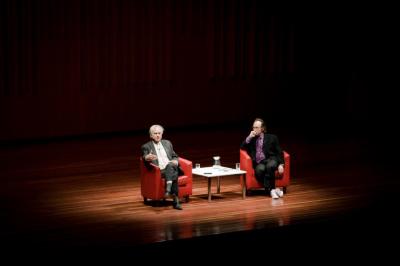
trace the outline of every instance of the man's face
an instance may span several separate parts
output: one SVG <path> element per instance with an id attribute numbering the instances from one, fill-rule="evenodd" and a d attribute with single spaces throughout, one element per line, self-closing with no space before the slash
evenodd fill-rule
<path id="1" fill-rule="evenodd" d="M 255 132 L 256 136 L 260 135 L 262 131 L 262 129 L 261 125 L 262 125 L 260 121 L 255 121 L 253 124 L 253 131 Z"/>
<path id="2" fill-rule="evenodd" d="M 162 131 L 158 128 L 156 128 L 156 129 L 152 131 L 151 136 L 151 140 L 152 138 L 154 142 L 158 143 L 162 138 Z"/>

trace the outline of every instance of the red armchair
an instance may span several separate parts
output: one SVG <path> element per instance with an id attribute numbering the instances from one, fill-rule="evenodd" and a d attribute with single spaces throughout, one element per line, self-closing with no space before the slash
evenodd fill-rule
<path id="1" fill-rule="evenodd" d="M 147 199 L 158 200 L 164 199 L 165 189 L 165 179 L 161 177 L 161 172 L 159 167 L 153 164 L 149 164 L 152 166 L 150 168 L 146 167 L 143 161 L 142 157 L 140 157 L 140 171 L 141 193 L 146 204 Z M 179 198 L 184 198 L 187 203 L 189 200 L 189 196 L 192 195 L 192 186 L 193 182 L 192 175 L 192 162 L 183 158 L 179 158 L 179 164 L 184 173 L 185 174 L 178 177 L 178 187 Z"/>
<path id="2" fill-rule="evenodd" d="M 241 149 L 240 152 L 240 164 L 241 170 L 246 171 L 246 190 L 257 188 L 264 188 L 263 184 L 258 182 L 255 176 L 254 170 L 251 158 L 246 151 Z M 276 187 L 281 187 L 286 194 L 287 187 L 290 183 L 290 156 L 287 152 L 283 151 L 284 161 L 284 171 L 282 175 L 279 174 L 277 170 L 275 173 L 276 183 Z M 241 183 L 243 187 L 243 179 Z"/>

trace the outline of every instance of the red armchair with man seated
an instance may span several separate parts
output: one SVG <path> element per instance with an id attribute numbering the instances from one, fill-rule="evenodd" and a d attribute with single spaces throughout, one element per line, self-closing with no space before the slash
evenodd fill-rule
<path id="1" fill-rule="evenodd" d="M 241 149 L 240 152 L 240 169 L 246 171 L 246 191 L 250 189 L 259 188 L 264 188 L 263 184 L 259 183 L 256 179 L 252 162 L 251 158 L 246 151 Z M 277 170 L 275 173 L 276 183 L 276 187 L 283 188 L 284 193 L 286 193 L 287 187 L 290 183 L 290 156 L 287 152 L 283 151 L 284 161 L 284 171 L 282 175 L 279 174 Z M 241 182 L 243 187 L 243 179 Z"/>
<path id="2" fill-rule="evenodd" d="M 161 172 L 159 167 L 153 164 L 148 169 L 145 165 L 141 156 L 140 159 L 140 171 L 141 191 L 145 204 L 147 201 L 147 199 L 156 200 L 163 200 L 165 192 L 165 179 L 161 177 Z M 179 158 L 179 164 L 184 174 L 178 177 L 178 187 L 179 198 L 184 198 L 187 203 L 189 200 L 189 196 L 192 195 L 192 187 L 193 183 L 192 174 L 192 162 L 183 158 Z"/>

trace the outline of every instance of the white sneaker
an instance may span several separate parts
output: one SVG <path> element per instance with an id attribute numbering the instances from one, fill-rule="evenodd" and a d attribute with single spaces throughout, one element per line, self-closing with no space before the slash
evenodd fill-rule
<path id="1" fill-rule="evenodd" d="M 277 195 L 275 188 L 274 190 L 273 188 L 270 192 L 271 198 L 275 199 L 279 199 L 278 193 Z"/>
<path id="2" fill-rule="evenodd" d="M 283 197 L 284 193 L 281 189 L 280 191 L 280 188 L 276 188 L 275 191 L 275 192 L 278 196 L 279 197 Z"/>

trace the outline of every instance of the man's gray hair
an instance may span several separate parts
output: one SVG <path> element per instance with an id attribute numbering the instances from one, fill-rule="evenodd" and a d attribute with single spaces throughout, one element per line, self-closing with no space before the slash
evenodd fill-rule
<path id="1" fill-rule="evenodd" d="M 153 132 L 158 129 L 162 130 L 161 131 L 161 134 L 163 134 L 164 128 L 160 125 L 155 124 L 157 125 L 152 125 L 149 130 L 149 134 L 151 137 L 152 132 Z"/>

